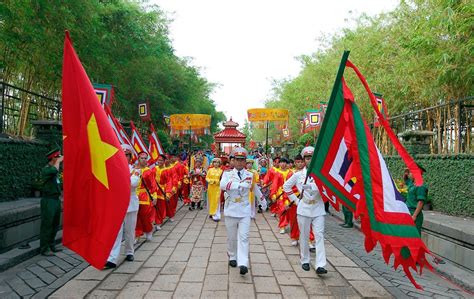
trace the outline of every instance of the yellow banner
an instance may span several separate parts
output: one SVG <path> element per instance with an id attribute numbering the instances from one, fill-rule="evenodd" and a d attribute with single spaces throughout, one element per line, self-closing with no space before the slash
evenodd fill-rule
<path id="1" fill-rule="evenodd" d="M 209 128 L 211 121 L 211 116 L 206 114 L 174 114 L 170 116 L 170 125 L 172 129 L 177 130 L 187 130 L 192 129 Z"/>
<path id="2" fill-rule="evenodd" d="M 250 122 L 259 121 L 288 121 L 289 115 L 289 111 L 286 109 L 282 109 L 260 108 L 253 108 L 255 109 L 250 109 L 246 112 L 248 112 L 248 119 Z"/>

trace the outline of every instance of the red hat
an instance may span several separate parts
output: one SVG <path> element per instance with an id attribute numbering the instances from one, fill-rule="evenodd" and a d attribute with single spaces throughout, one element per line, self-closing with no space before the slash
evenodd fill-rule
<path id="1" fill-rule="evenodd" d="M 52 150 L 46 154 L 47 158 L 48 160 L 49 158 L 49 160 L 60 156 L 61 154 L 60 150 L 58 149 L 54 149 Z"/>

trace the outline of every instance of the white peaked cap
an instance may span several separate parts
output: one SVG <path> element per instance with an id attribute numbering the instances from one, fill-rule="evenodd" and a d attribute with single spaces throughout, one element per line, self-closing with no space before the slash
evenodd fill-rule
<path id="1" fill-rule="evenodd" d="M 301 156 L 309 155 L 313 155 L 314 149 L 314 147 L 312 146 L 308 146 L 304 148 L 303 149 L 301 152 Z"/>

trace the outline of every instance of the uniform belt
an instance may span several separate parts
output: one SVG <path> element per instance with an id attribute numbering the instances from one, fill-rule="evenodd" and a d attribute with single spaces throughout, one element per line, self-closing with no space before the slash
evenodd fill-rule
<path id="1" fill-rule="evenodd" d="M 304 203 L 311 205 L 316 204 L 317 201 L 314 199 L 312 200 L 303 200 Z"/>
<path id="2" fill-rule="evenodd" d="M 150 202 L 148 201 L 139 201 L 139 204 L 142 205 L 150 205 Z"/>
<path id="3" fill-rule="evenodd" d="M 233 202 L 238 203 L 242 202 L 242 198 L 238 197 L 239 198 L 229 198 L 229 200 Z"/>

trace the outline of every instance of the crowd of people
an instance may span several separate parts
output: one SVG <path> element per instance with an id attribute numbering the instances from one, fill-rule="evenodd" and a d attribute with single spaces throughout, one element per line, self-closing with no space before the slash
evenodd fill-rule
<path id="1" fill-rule="evenodd" d="M 115 268 L 120 254 L 121 241 L 125 241 L 126 261 L 134 261 L 134 244 L 142 237 L 152 241 L 154 231 L 159 231 L 166 218 L 173 223 L 179 199 L 190 211 L 207 209 L 208 215 L 215 222 L 221 221 L 221 210 L 223 210 L 227 232 L 227 249 L 230 267 L 240 267 L 240 274 L 245 275 L 248 271 L 249 241 L 249 232 L 252 218 L 268 210 L 271 215 L 278 218 L 278 227 L 281 234 L 289 233 L 292 246 L 299 246 L 302 270 L 310 271 L 310 251 L 317 252 L 314 267 L 318 275 L 327 274 L 324 241 L 324 217 L 328 210 L 312 177 L 307 175 L 307 167 L 311 161 L 314 151 L 313 147 L 307 146 L 292 160 L 282 157 L 276 157 L 271 160 L 255 151 L 250 156 L 245 148 L 235 146 L 229 156 L 215 157 L 209 152 L 198 151 L 191 154 L 161 154 L 151 166 L 147 152 L 140 152 L 137 157 L 133 158 L 133 149 L 128 145 L 123 145 L 122 149 L 129 162 L 131 192 L 129 206 L 121 228 L 104 268 Z M 58 200 L 61 193 L 57 178 L 62 157 L 59 150 L 48 153 L 49 162 L 43 171 L 46 182 L 42 205 L 41 254 L 50 255 L 59 250 L 54 245 L 54 236 L 59 225 L 60 205 Z M 419 227 L 422 220 L 420 200 L 426 199 L 425 193 L 412 191 L 413 194 L 418 194 L 420 198 L 409 201 L 413 217 Z M 345 212 L 345 227 L 352 227 L 352 215 Z M 411 180 L 407 173 L 406 181 Z"/>
<path id="2" fill-rule="evenodd" d="M 269 209 L 272 216 L 277 217 L 281 235 L 289 232 L 294 247 L 300 244 L 302 268 L 308 272 L 310 268 L 309 251 L 318 251 L 315 267 L 317 274 L 326 274 L 326 262 L 323 238 L 325 207 L 317 188 L 312 178 L 306 179 L 306 165 L 310 162 L 314 149 L 308 146 L 293 161 L 283 157 L 270 160 L 256 152 L 251 155 L 243 147 L 235 147 L 229 156 L 215 157 L 208 152 L 198 151 L 190 155 L 178 155 L 174 154 L 162 155 L 150 166 L 147 152 L 140 152 L 135 162 L 132 157 L 133 148 L 123 144 L 123 150 L 129 162 L 131 187 L 130 202 L 124 222 L 104 268 L 116 268 L 121 242 L 125 240 L 126 261 L 134 261 L 134 245 L 141 236 L 152 241 L 154 231 L 158 231 L 165 220 L 173 222 L 179 199 L 191 211 L 207 208 L 208 216 L 215 222 L 221 221 L 221 209 L 225 217 L 228 240 L 227 248 L 230 267 L 240 267 L 240 274 L 245 275 L 248 271 L 249 246 L 248 237 L 251 221 L 257 213 L 262 213 Z"/>

